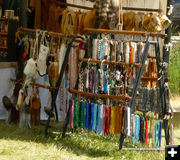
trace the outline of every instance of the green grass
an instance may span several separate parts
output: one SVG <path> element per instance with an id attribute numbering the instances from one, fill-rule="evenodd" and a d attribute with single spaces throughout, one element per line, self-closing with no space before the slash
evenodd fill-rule
<path id="1" fill-rule="evenodd" d="M 33 129 L 19 129 L 17 125 L 9 125 L 2 121 L 0 121 L 0 160 L 69 160 L 90 160 L 95 159 L 120 160 L 118 159 L 125 160 L 165 160 L 165 152 L 154 152 L 132 151 L 118 151 L 118 144 L 119 136 L 102 136 L 98 135 L 93 132 L 89 132 L 84 130 L 79 130 L 72 134 L 68 129 L 68 134 L 69 136 L 64 139 L 61 138 L 62 132 L 62 124 L 53 125 L 53 130 L 47 139 L 44 136 L 44 126 L 36 127 L 31 128 Z M 180 125 L 177 123 L 180 119 L 179 113 L 175 113 L 175 118 L 171 121 L 175 124 L 174 129 L 175 144 L 180 144 Z M 140 144 L 132 144 L 127 138 L 123 147 L 144 147 Z M 164 131 L 163 133 L 162 144 L 162 148 L 164 148 Z"/>
<path id="2" fill-rule="evenodd" d="M 176 43 L 178 44 L 175 44 L 172 48 L 170 59 L 169 72 L 170 79 L 169 86 L 172 94 L 180 94 L 180 43 Z"/>
<path id="3" fill-rule="evenodd" d="M 135 160 L 164 160 L 164 152 L 153 152 L 131 151 L 118 151 L 118 144 L 119 136 L 101 136 L 96 134 L 92 132 L 83 131 L 79 131 L 75 133 L 68 132 L 69 136 L 64 139 L 61 138 L 61 131 L 55 132 L 56 134 L 51 133 L 49 137 L 45 138 L 43 134 L 44 132 L 44 127 L 34 127 L 31 129 L 19 129 L 17 125 L 8 125 L 3 122 L 0 122 L 0 160 L 62 160 L 73 159 L 82 160 L 89 159 L 87 160 L 96 159 L 105 159 L 110 160 L 108 159 Z M 133 144 L 126 139 L 124 147 L 139 147 L 142 145 L 137 144 Z M 61 128 L 59 125 L 55 127 Z"/>

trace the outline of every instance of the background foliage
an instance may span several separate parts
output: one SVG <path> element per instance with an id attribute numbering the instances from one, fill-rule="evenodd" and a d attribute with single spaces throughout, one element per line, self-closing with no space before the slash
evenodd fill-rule
<path id="1" fill-rule="evenodd" d="M 172 94 L 180 94 L 180 43 L 175 43 L 177 44 L 174 44 L 171 50 L 170 62 L 169 71 L 170 80 L 169 85 L 170 89 Z"/>

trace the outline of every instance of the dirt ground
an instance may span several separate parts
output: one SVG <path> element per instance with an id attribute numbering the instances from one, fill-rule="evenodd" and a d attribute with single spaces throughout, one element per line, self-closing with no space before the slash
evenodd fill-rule
<path id="1" fill-rule="evenodd" d="M 177 109 L 177 107 L 180 111 L 180 96 L 174 96 L 170 98 L 170 106 L 171 104 L 172 108 L 176 109 L 175 108 Z"/>

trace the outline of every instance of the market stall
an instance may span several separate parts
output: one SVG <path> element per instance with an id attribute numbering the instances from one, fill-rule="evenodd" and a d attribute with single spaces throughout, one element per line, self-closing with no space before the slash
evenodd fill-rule
<path id="1" fill-rule="evenodd" d="M 6 78 L 12 83 L 21 85 L 16 96 L 12 93 L 7 95 L 3 91 L 4 96 L 12 97 L 14 104 L 20 115 L 19 122 L 21 128 L 28 127 L 32 125 L 39 125 L 40 120 L 46 119 L 45 134 L 47 136 L 50 122 L 53 118 L 57 121 L 64 121 L 63 134 L 65 138 L 68 123 L 74 131 L 80 128 L 92 131 L 102 135 L 120 135 L 120 149 L 122 149 L 124 138 L 128 137 L 134 142 L 146 143 L 150 147 L 161 148 L 162 125 L 164 125 L 166 144 L 172 143 L 169 132 L 169 118 L 171 118 L 172 112 L 169 104 L 168 71 L 169 56 L 170 52 L 168 29 L 171 27 L 171 20 L 168 18 L 172 12 L 169 1 L 159 0 L 152 4 L 150 0 L 115 0 L 102 2 L 98 0 L 80 1 L 74 1 L 70 0 L 64 1 L 56 0 L 46 1 L 38 1 L 32 0 L 27 3 L 24 11 L 20 5 L 21 13 L 26 12 L 26 16 L 18 15 L 19 27 L 14 34 L 6 27 L 2 27 L 9 24 L 5 23 L 1 26 L 1 36 L 5 31 L 11 37 L 6 40 L 3 36 L 0 37 L 2 44 L 0 48 L 4 49 L 1 55 L 5 55 L 5 47 L 8 51 L 7 54 L 12 54 L 12 48 L 15 54 L 15 61 L 18 61 L 18 67 L 16 77 L 7 75 Z M 8 46 L 5 41 L 17 46 L 16 47 Z M 13 19 L 14 16 L 8 18 L 5 14 L 5 19 Z M 4 10 L 9 14 L 13 11 Z"/>

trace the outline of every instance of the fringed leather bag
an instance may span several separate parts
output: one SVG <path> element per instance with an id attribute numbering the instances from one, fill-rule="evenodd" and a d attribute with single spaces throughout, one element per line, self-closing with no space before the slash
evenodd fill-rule
<path id="1" fill-rule="evenodd" d="M 40 113 L 41 103 L 39 95 L 39 91 L 37 87 L 36 89 L 36 91 L 30 98 L 30 108 L 31 120 L 31 124 L 34 125 L 39 125 L 40 123 Z"/>

